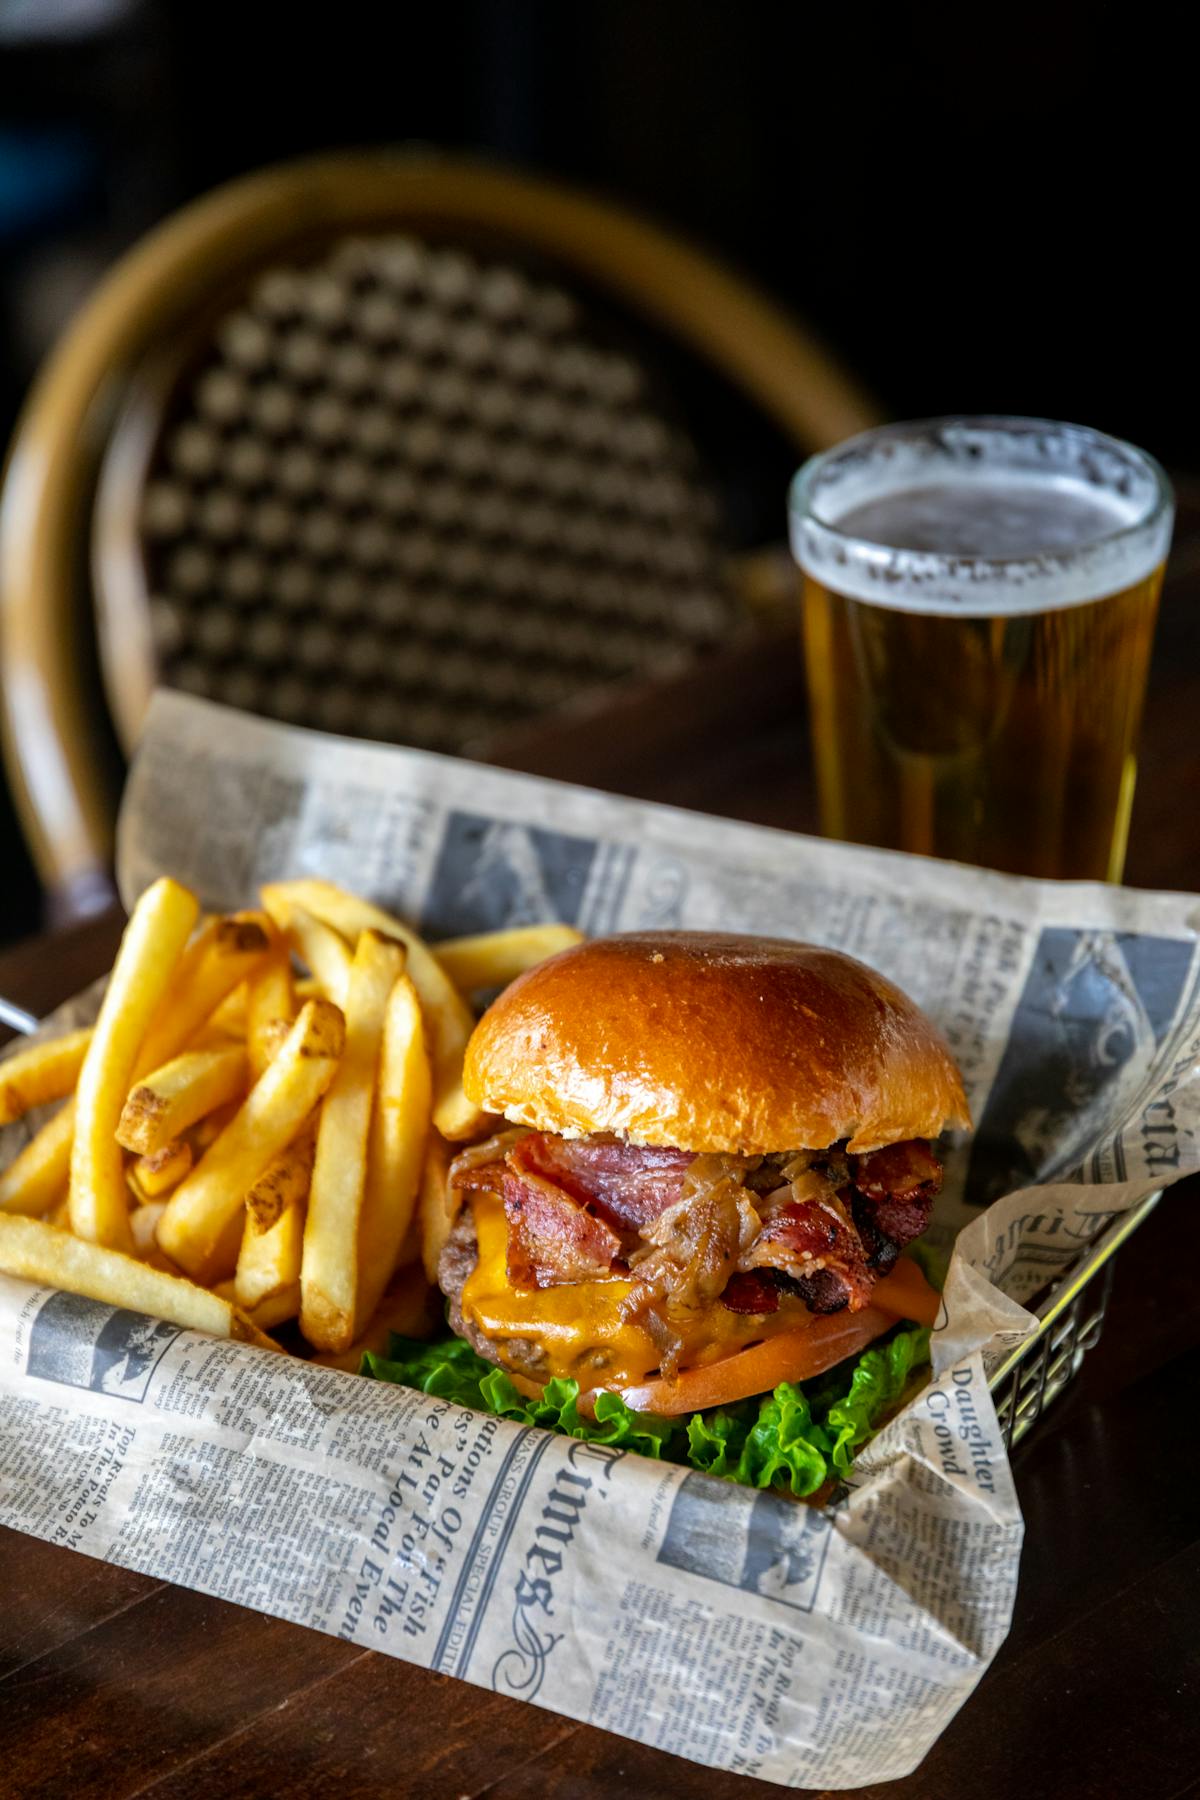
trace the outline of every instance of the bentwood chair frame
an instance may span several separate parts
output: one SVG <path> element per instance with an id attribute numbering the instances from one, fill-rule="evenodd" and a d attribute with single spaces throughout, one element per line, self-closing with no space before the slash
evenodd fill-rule
<path id="1" fill-rule="evenodd" d="M 105 890 L 112 849 L 114 795 L 98 747 L 104 740 L 89 658 L 87 556 L 96 476 L 132 386 L 147 379 L 157 353 L 184 337 L 263 262 L 360 231 L 462 232 L 504 248 L 544 257 L 672 335 L 718 370 L 806 453 L 878 421 L 871 402 L 790 315 L 698 249 L 617 207 L 552 183 L 480 164 L 404 152 L 330 156 L 269 169 L 221 188 L 167 220 L 125 256 L 109 274 L 39 374 L 15 433 L 0 502 L 0 717 L 9 781 L 41 877 L 64 911 Z M 135 641 L 124 654 L 105 660 L 109 700 L 127 750 L 144 698 L 149 645 Z"/>

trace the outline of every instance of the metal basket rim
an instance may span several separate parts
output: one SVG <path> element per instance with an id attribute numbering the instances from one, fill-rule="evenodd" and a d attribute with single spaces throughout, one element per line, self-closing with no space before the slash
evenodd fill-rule
<path id="1" fill-rule="evenodd" d="M 1121 1244 L 1143 1223 L 1161 1199 L 1163 1190 L 1159 1189 L 1149 1194 L 1114 1220 L 1088 1249 L 1054 1284 L 1039 1306 L 1030 1309 L 1038 1319 L 1037 1329 L 1024 1341 L 1006 1354 L 989 1377 L 989 1387 L 994 1393 L 1023 1359 L 1042 1341 L 1057 1319 L 1074 1301 L 1091 1280 L 1108 1264 Z"/>

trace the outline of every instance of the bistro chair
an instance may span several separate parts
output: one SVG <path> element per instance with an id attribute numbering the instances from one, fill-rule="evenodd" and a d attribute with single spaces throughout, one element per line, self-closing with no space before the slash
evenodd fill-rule
<path id="1" fill-rule="evenodd" d="M 13 439 L 0 505 L 0 698 L 9 782 L 41 876 L 62 914 L 107 894 L 118 780 L 156 681 L 271 717 L 337 732 L 484 756 L 504 729 L 698 655 L 737 629 L 748 608 L 730 563 L 720 495 L 680 417 L 662 367 L 679 348 L 755 406 L 803 454 L 875 422 L 873 406 L 786 314 L 698 251 L 628 213 L 553 184 L 471 163 L 398 153 L 335 156 L 273 169 L 227 185 L 168 220 L 117 264 L 39 375 Z"/>

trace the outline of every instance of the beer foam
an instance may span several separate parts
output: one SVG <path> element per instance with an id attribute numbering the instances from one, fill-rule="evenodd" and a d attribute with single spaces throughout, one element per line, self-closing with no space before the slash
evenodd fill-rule
<path id="1" fill-rule="evenodd" d="M 849 598 L 898 609 L 975 616 L 1044 612 L 1096 600 L 1142 582 L 1166 557 L 1174 515 L 1170 487 L 1157 462 L 1131 445 L 1085 428 L 1033 420 L 984 419 L 924 421 L 867 432 L 805 463 L 792 485 L 790 512 L 792 552 L 808 575 Z"/>

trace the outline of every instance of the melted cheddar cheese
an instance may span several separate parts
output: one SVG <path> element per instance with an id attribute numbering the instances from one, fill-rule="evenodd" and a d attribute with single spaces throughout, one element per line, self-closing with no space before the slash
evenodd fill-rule
<path id="1" fill-rule="evenodd" d="M 472 1197 L 478 1244 L 477 1264 L 463 1285 L 461 1304 L 464 1318 L 500 1347 L 506 1339 L 527 1338 L 539 1344 L 545 1356 L 545 1376 L 578 1379 L 583 1386 L 625 1386 L 645 1380 L 659 1365 L 660 1351 L 644 1328 L 621 1318 L 621 1306 L 633 1289 L 631 1280 L 615 1278 L 530 1290 L 513 1287 L 507 1275 L 507 1225 L 502 1202 L 491 1193 L 479 1192 Z M 711 1363 L 781 1331 L 791 1330 L 811 1316 L 802 1304 L 785 1301 L 776 1313 L 767 1316 L 736 1314 L 718 1304 L 706 1308 L 690 1326 L 677 1327 L 684 1338 L 681 1366 Z"/>

